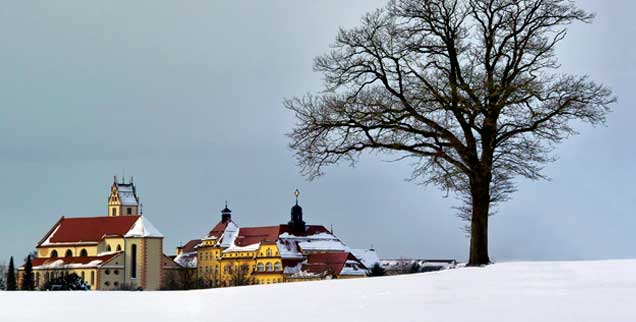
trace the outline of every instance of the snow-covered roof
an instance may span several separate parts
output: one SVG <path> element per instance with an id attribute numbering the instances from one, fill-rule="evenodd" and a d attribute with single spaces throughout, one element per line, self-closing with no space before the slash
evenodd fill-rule
<path id="1" fill-rule="evenodd" d="M 255 243 L 257 244 L 253 244 L 246 246 L 239 246 L 233 245 L 223 250 L 223 253 L 236 252 L 243 252 L 256 251 L 260 247 L 260 243 Z"/>
<path id="2" fill-rule="evenodd" d="M 117 189 L 120 201 L 122 205 L 127 206 L 138 206 L 138 199 L 135 192 L 134 186 L 132 183 L 128 184 L 117 183 Z"/>
<path id="3" fill-rule="evenodd" d="M 197 268 L 198 259 L 197 256 L 197 252 L 195 251 L 196 252 L 192 252 L 182 253 L 174 258 L 174 262 L 185 268 Z"/>
<path id="4" fill-rule="evenodd" d="M 374 249 L 351 249 L 351 253 L 366 267 L 370 269 L 371 268 L 377 263 L 380 263 L 380 259 L 377 253 Z"/>
<path id="5" fill-rule="evenodd" d="M 164 237 L 145 216 L 140 216 L 133 226 L 123 237 Z"/>
<path id="6" fill-rule="evenodd" d="M 55 258 L 36 258 L 32 260 L 33 269 L 66 269 L 89 268 L 94 268 L 101 267 L 109 262 L 112 264 L 111 260 L 123 252 L 116 252 L 111 254 L 89 257 L 91 256 Z M 115 267 L 115 265 L 111 265 L 107 267 Z"/>
<path id="7" fill-rule="evenodd" d="M 239 228 L 234 222 L 230 221 L 231 222 L 228 222 L 226 227 L 222 235 L 221 234 L 219 245 L 222 247 L 229 247 L 233 245 L 237 235 L 238 235 L 239 229 Z"/>

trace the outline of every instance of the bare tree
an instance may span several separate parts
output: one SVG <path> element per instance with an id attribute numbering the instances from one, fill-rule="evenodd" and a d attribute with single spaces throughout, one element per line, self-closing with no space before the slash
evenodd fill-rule
<path id="1" fill-rule="evenodd" d="M 6 289 L 7 273 L 8 270 L 6 265 L 2 262 L 0 262 L 0 290 L 4 290 Z"/>
<path id="2" fill-rule="evenodd" d="M 230 273 L 230 277 L 228 281 L 228 286 L 242 286 L 249 285 L 253 284 L 253 280 L 251 276 L 250 267 L 248 264 L 236 264 L 231 267 Z"/>
<path id="3" fill-rule="evenodd" d="M 395 154 L 397 160 L 412 159 L 414 167 L 411 179 L 423 184 L 433 184 L 463 200 L 460 210 L 469 227 L 470 245 L 469 265 L 484 265 L 490 262 L 488 251 L 488 220 L 494 204 L 507 200 L 515 190 L 514 177 L 519 176 L 535 180 L 545 178 L 541 171 L 543 164 L 553 159 L 552 152 L 555 145 L 575 133 L 574 121 L 602 124 L 615 98 L 610 89 L 585 77 L 559 73 L 554 49 L 566 35 L 566 27 L 575 22 L 591 23 L 593 15 L 581 10 L 570 0 L 393 0 L 387 6 L 363 17 L 360 27 L 340 31 L 330 52 L 315 59 L 315 70 L 325 74 L 325 92 L 286 100 L 285 106 L 296 114 L 297 124 L 289 136 L 302 173 L 312 179 L 323 174 L 324 167 L 343 161 L 354 163 L 364 150 Z"/>

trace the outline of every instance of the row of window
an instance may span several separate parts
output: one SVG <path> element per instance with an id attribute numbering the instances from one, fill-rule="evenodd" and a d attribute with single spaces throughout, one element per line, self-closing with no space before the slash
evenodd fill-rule
<path id="1" fill-rule="evenodd" d="M 50 280 L 59 277 L 66 276 L 64 275 L 69 275 L 69 271 L 62 271 L 58 272 L 52 271 L 54 272 L 46 272 L 42 275 L 45 279 L 45 283 Z M 94 286 L 95 280 L 95 272 L 91 270 L 90 277 L 90 284 Z M 35 286 L 37 287 L 39 286 L 40 274 L 39 272 L 36 272 L 35 277 Z M 82 280 L 82 281 L 86 282 L 86 278 L 85 273 L 84 271 L 81 271 L 80 276 Z"/>
<path id="2" fill-rule="evenodd" d="M 199 260 L 210 260 L 214 258 L 215 255 L 216 257 L 216 252 L 200 252 L 199 255 Z M 254 255 L 250 252 L 231 252 L 226 254 L 227 257 L 239 257 L 252 256 Z M 272 249 L 267 249 L 264 256 L 268 257 L 279 256 L 278 252 L 273 253 Z M 261 252 L 260 251 L 259 256 L 259 257 L 263 257 L 265 253 Z"/>
<path id="3" fill-rule="evenodd" d="M 269 262 L 265 264 L 259 263 L 256 265 L 252 265 L 252 272 L 267 272 L 282 271 L 282 267 L 281 263 L 277 262 L 273 264 Z M 213 267 L 207 266 L 203 267 L 199 267 L 199 272 L 202 273 L 204 269 L 206 273 L 218 273 L 218 264 L 215 269 Z M 227 265 L 224 268 L 224 273 L 231 273 L 237 270 L 238 268 L 237 266 Z"/>
<path id="4" fill-rule="evenodd" d="M 117 245 L 116 250 L 116 251 L 120 251 L 122 250 L 121 245 Z M 110 245 L 107 245 L 107 251 L 110 252 L 112 251 L 112 249 Z"/>
<path id="5" fill-rule="evenodd" d="M 86 249 L 82 249 L 80 252 L 79 256 L 82 257 L 84 257 L 88 256 L 87 250 Z M 73 253 L 72 250 L 68 249 L 69 250 L 66 250 L 64 258 L 65 257 L 73 257 Z M 59 257 L 57 250 L 53 250 L 51 253 L 51 258 L 55 258 Z"/>
<path id="6" fill-rule="evenodd" d="M 117 209 L 119 208 L 111 208 L 111 216 L 118 216 L 118 211 Z M 131 215 L 132 213 L 132 208 L 128 207 L 126 209 L 127 215 Z"/>
<path id="7" fill-rule="evenodd" d="M 278 283 L 282 283 L 283 281 L 283 279 L 281 278 L 276 278 L 272 279 L 265 279 L 261 281 L 257 280 L 255 280 L 255 284 L 267 284 Z"/>
<path id="8" fill-rule="evenodd" d="M 66 249 L 64 257 L 73 257 L 73 251 L 70 249 Z M 87 250 L 85 249 L 81 249 L 79 255 L 79 257 L 84 257 L 88 256 Z M 52 252 L 51 250 L 51 258 L 55 258 L 59 257 L 57 250 L 53 250 Z M 121 251 L 122 250 L 121 245 L 117 245 L 116 249 L 117 251 Z M 112 249 L 110 245 L 107 246 L 107 251 L 111 253 Z"/>

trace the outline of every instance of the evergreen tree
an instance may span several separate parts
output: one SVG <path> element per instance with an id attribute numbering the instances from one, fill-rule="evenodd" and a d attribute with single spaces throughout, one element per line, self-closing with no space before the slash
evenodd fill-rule
<path id="1" fill-rule="evenodd" d="M 7 274 L 6 289 L 8 291 L 12 291 L 16 290 L 16 284 L 15 269 L 14 264 L 13 257 L 10 258 L 9 266 Z"/>
<path id="2" fill-rule="evenodd" d="M 30 291 L 34 290 L 34 281 L 33 268 L 31 259 L 31 255 L 28 255 L 26 261 L 24 268 L 21 290 Z"/>
<path id="3" fill-rule="evenodd" d="M 372 267 L 369 273 L 369 276 L 375 277 L 380 276 L 384 276 L 386 275 L 386 271 L 384 269 L 380 264 L 381 263 L 375 263 Z"/>
<path id="4" fill-rule="evenodd" d="M 89 290 L 90 288 L 75 272 L 70 274 L 63 274 L 46 282 L 43 289 L 49 291 L 72 291 Z M 131 288 L 126 288 L 131 284 L 127 284 L 127 286 L 122 285 L 119 289 L 133 289 Z"/>

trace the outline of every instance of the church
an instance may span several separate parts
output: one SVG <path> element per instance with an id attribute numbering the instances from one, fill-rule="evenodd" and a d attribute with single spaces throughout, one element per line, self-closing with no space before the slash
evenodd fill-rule
<path id="1" fill-rule="evenodd" d="M 109 290 L 122 288 L 152 290 L 157 290 L 161 287 L 164 270 L 178 267 L 170 258 L 163 254 L 163 236 L 142 213 L 142 210 L 132 176 L 127 184 L 123 178 L 120 182 L 115 176 L 107 203 L 108 216 L 60 218 L 36 245 L 36 257 L 32 259 L 35 288 L 41 288 L 51 279 L 67 274 L 76 273 L 94 290 Z M 23 274 L 18 273 L 19 283 Z M 18 269 L 23 272 L 23 266 Z"/>
<path id="2" fill-rule="evenodd" d="M 233 220 L 231 210 L 226 206 L 221 212 L 220 221 L 201 239 L 192 240 L 182 247 L 177 248 L 176 262 L 185 267 L 195 269 L 198 278 L 216 286 L 231 286 L 255 284 L 266 284 L 336 278 L 340 279 L 365 277 L 375 261 L 368 261 L 370 253 L 376 256 L 374 251 L 351 249 L 328 229 L 320 225 L 307 225 L 303 218 L 303 209 L 298 203 L 299 191 L 295 190 L 296 203 L 292 206 L 288 223 L 273 226 L 255 227 L 241 227 Z"/>
<path id="3" fill-rule="evenodd" d="M 298 203 L 299 191 L 295 191 L 296 202 L 291 209 L 289 221 L 285 224 L 260 227 L 240 227 L 232 216 L 232 212 L 226 205 L 217 224 L 205 235 L 177 248 L 176 256 L 168 257 L 163 253 L 164 237 L 143 212 L 132 176 L 128 181 L 115 177 L 107 201 L 107 215 L 90 217 L 61 217 L 37 243 L 35 256 L 32 260 L 35 289 L 42 289 L 51 279 L 75 273 L 93 290 L 139 289 L 148 290 L 158 290 L 168 284 L 176 274 L 187 273 L 198 281 L 205 281 L 203 287 L 217 287 L 330 279 L 356 278 L 367 276 L 368 271 L 378 259 L 373 250 L 361 250 L 351 249 L 323 225 L 309 225 L 304 222 L 302 207 Z M 21 284 L 24 270 L 23 265 L 18 272 L 18 283 Z"/>

